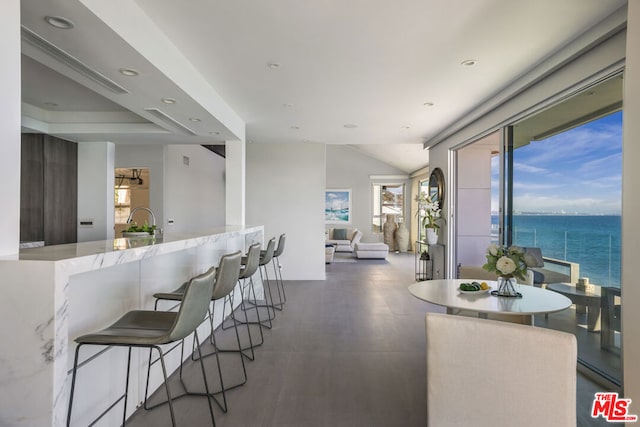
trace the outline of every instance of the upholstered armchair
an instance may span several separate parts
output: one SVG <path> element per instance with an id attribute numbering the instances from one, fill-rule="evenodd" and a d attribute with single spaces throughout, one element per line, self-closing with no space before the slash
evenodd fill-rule
<path id="1" fill-rule="evenodd" d="M 446 426 L 518 426 L 523 427 L 554 426 L 563 427 L 576 425 L 576 382 L 577 342 L 573 334 L 548 329 L 503 322 L 428 312 L 426 316 L 426 353 L 427 425 L 431 427 Z"/>
<path id="2" fill-rule="evenodd" d="M 496 281 L 498 276 L 497 277 L 496 273 L 485 270 L 480 266 L 476 266 L 458 265 L 458 278 L 463 279 L 485 280 L 489 280 Z M 534 272 L 528 269 L 527 272 L 527 276 L 525 280 L 517 279 L 518 283 L 526 285 L 534 285 Z"/>

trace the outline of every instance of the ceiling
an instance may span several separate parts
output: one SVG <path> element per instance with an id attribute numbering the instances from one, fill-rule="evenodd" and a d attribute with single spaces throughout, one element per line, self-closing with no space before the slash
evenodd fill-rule
<path id="1" fill-rule="evenodd" d="M 453 3 L 436 0 L 404 0 L 393 2 L 378 0 L 303 2 L 292 0 L 249 1 L 192 0 L 188 3 L 165 0 L 22 0 L 23 130 L 49 133 L 75 141 L 112 141 L 118 143 L 159 143 L 213 144 L 244 137 L 248 143 L 320 143 L 349 145 L 411 174 L 429 163 L 422 144 L 457 122 L 544 59 L 624 5 L 626 0 L 459 0 Z M 58 29 L 46 23 L 44 16 L 61 16 L 73 22 L 73 29 Z M 137 70 L 135 78 L 121 74 L 120 69 Z M 475 60 L 474 66 L 462 65 L 465 60 Z M 163 97 L 177 101 L 172 104 L 163 103 Z"/>

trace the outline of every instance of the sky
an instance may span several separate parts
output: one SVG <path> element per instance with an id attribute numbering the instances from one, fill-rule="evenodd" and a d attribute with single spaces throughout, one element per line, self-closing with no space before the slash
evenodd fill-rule
<path id="1" fill-rule="evenodd" d="M 610 115 L 546 139 L 533 142 L 514 151 L 514 213 L 532 212 L 537 213 L 556 213 L 601 215 L 599 214 L 617 215 L 621 214 L 622 122 L 622 111 Z M 498 156 L 494 156 L 492 163 L 492 212 L 498 212 L 499 169 Z"/>

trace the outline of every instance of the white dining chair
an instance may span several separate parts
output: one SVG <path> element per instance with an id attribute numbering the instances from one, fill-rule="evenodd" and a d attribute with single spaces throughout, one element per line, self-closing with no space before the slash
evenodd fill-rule
<path id="1" fill-rule="evenodd" d="M 577 345 L 574 335 L 552 330 L 498 321 L 433 313 L 427 313 L 426 319 L 427 391 L 427 418 L 429 427 L 448 426 L 475 426 L 564 427 L 576 425 L 576 379 Z"/>

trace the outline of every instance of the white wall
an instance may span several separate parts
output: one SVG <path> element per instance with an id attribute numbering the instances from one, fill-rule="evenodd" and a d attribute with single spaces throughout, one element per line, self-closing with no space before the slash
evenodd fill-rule
<path id="1" fill-rule="evenodd" d="M 486 249 L 490 243 L 491 233 L 491 147 L 483 146 L 471 146 L 458 151 L 457 164 L 457 194 L 456 205 L 457 219 L 456 223 L 457 245 L 457 264 L 477 266 L 483 265 L 486 261 L 485 255 Z"/>
<path id="2" fill-rule="evenodd" d="M 21 89 L 20 0 L 3 0 L 0 4 L 0 14 L 3 18 L 4 24 L 0 29 L 0 50 L 3 56 L 0 71 L 0 90 L 3 95 L 0 101 L 0 134 L 2 138 L 0 142 L 0 181 L 6 183 L 12 183 L 12 185 L 5 185 L 2 192 L 2 221 L 0 221 L 0 256 L 17 255 L 19 244 L 20 218 L 20 169 L 21 147 Z"/>
<path id="3" fill-rule="evenodd" d="M 165 145 L 116 145 L 115 150 L 115 168 L 149 168 L 150 183 L 149 184 L 149 207 L 154 212 L 158 226 L 166 228 L 166 224 L 164 212 L 164 165 Z"/>
<path id="4" fill-rule="evenodd" d="M 78 146 L 78 219 L 77 241 L 81 242 L 110 239 L 114 238 L 114 177 L 115 145 L 110 142 L 80 142 Z M 93 220 L 93 227 L 80 227 L 80 222 L 89 219 Z"/>
<path id="5" fill-rule="evenodd" d="M 371 180 L 369 175 L 408 175 L 407 173 L 383 162 L 366 155 L 346 146 L 336 145 L 327 145 L 327 153 L 326 184 L 328 189 L 351 189 L 353 219 L 349 227 L 359 228 L 363 233 L 362 242 L 373 242 L 382 241 L 382 234 L 372 234 L 372 182 L 387 184 L 398 183 L 404 183 L 406 195 L 404 216 L 406 227 L 410 230 L 413 217 L 409 201 L 411 188 L 411 183 L 410 179 Z M 327 225 L 326 228 L 335 227 L 335 225 Z"/>
<path id="6" fill-rule="evenodd" d="M 640 311 L 637 307 L 640 303 L 640 286 L 638 286 L 638 270 L 636 265 L 640 248 L 640 223 L 637 216 L 640 211 L 640 189 L 637 184 L 640 180 L 640 169 L 637 165 L 640 161 L 640 2 L 630 1 L 628 7 L 627 48 L 626 69 L 624 79 L 623 146 L 622 220 L 622 309 L 623 341 L 622 345 L 623 355 L 623 381 L 625 397 L 633 399 L 631 414 L 640 414 L 640 366 L 637 362 L 640 358 Z"/>
<path id="7" fill-rule="evenodd" d="M 225 159 L 199 145 L 167 145 L 165 155 L 165 179 L 164 204 L 165 232 L 201 231 L 216 226 L 221 226 L 225 224 Z M 175 222 L 171 225 L 166 224 L 171 218 Z M 185 157 L 188 158 L 188 165 L 185 164 Z"/>
<path id="8" fill-rule="evenodd" d="M 325 145 L 321 144 L 255 144 L 247 144 L 246 171 L 246 220 L 248 225 L 265 225 L 265 241 L 286 232 L 287 240 L 285 250 L 281 259 L 283 266 L 283 279 L 288 280 L 325 280 L 324 240 Z"/>

